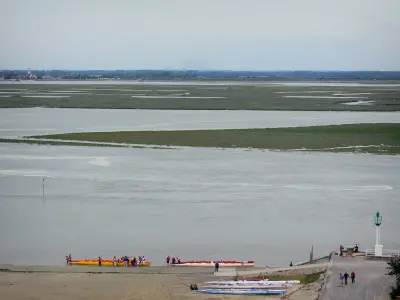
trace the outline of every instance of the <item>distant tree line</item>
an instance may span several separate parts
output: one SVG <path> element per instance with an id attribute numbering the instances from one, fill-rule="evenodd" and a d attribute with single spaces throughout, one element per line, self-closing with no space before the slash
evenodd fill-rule
<path id="1" fill-rule="evenodd" d="M 38 79 L 62 79 L 69 80 L 73 79 L 77 80 L 94 79 L 125 79 L 136 80 L 140 79 L 145 80 L 201 80 L 205 79 L 212 80 L 248 80 L 252 81 L 295 80 L 340 80 L 400 80 L 400 72 L 372 71 L 228 71 L 187 70 L 31 70 L 31 73 L 35 75 Z M 28 78 L 28 70 L 1 70 L 0 77 L 6 80 Z"/>

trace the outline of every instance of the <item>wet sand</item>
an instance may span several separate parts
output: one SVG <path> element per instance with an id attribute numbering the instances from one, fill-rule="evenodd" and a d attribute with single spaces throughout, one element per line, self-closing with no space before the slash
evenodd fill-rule
<path id="1" fill-rule="evenodd" d="M 38 299 L 43 300 L 57 299 L 61 300 L 74 299 L 94 299 L 98 300 L 105 299 L 122 299 L 126 300 L 131 299 L 188 299 L 191 295 L 190 289 L 184 284 L 190 281 L 191 275 L 180 277 L 177 275 L 143 274 L 139 275 L 133 274 L 108 274 L 62 273 L 57 274 L 39 273 L 0 273 L 0 294 L 3 299 L 13 300 L 26 299 L 34 300 Z"/>

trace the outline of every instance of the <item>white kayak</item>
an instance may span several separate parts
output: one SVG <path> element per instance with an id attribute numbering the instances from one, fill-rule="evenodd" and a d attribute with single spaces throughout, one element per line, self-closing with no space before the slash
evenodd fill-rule
<path id="1" fill-rule="evenodd" d="M 202 288 L 209 289 L 259 289 L 274 290 L 279 289 L 277 290 L 285 289 L 293 286 L 291 284 L 287 285 L 281 284 L 283 285 L 264 285 L 266 286 L 258 285 L 247 285 L 241 286 L 243 285 L 235 286 L 225 286 L 211 285 L 205 286 Z"/>
<path id="2" fill-rule="evenodd" d="M 229 289 L 224 290 L 218 289 L 206 289 L 202 290 L 194 290 L 193 292 L 199 293 L 214 294 L 228 294 L 249 295 L 279 295 L 283 294 L 287 291 L 285 290 L 270 290 L 250 289 L 237 290 Z"/>
<path id="3" fill-rule="evenodd" d="M 276 281 L 271 281 L 267 280 L 269 281 L 212 281 L 206 282 L 207 284 L 218 285 L 244 285 L 248 284 L 257 285 L 279 284 L 298 284 L 301 282 L 298 280 Z"/>

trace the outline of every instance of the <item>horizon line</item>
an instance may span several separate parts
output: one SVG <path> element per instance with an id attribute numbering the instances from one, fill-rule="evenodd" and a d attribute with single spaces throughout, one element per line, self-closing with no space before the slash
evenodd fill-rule
<path id="1" fill-rule="evenodd" d="M 384 72 L 400 72 L 400 70 L 364 70 L 356 69 L 352 70 L 326 69 L 327 70 L 322 69 L 318 70 L 312 69 L 292 69 L 272 70 L 244 70 L 218 69 L 89 69 L 78 69 L 48 68 L 1 68 L 0 71 L 26 71 L 30 70 L 35 71 L 166 71 L 185 72 L 189 71 L 206 72 L 266 72 L 264 73 L 271 72 L 331 72 Z"/>

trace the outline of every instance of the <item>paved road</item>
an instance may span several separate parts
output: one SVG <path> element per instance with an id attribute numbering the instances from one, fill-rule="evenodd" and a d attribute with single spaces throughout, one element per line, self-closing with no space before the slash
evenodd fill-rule
<path id="1" fill-rule="evenodd" d="M 362 258 L 350 258 L 334 257 L 332 265 L 328 274 L 325 290 L 320 298 L 323 300 L 370 300 L 379 300 L 388 299 L 388 295 L 390 288 L 394 281 L 393 279 L 385 275 L 386 271 L 386 262 L 380 261 L 365 260 Z M 347 271 L 350 275 L 353 270 L 356 274 L 356 283 L 352 284 L 350 278 L 348 285 L 340 286 L 339 281 L 339 274 Z"/>

